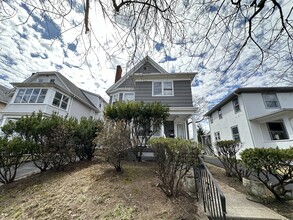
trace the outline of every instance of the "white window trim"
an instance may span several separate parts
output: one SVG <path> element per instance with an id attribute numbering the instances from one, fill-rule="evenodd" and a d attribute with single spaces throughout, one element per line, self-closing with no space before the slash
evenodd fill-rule
<path id="1" fill-rule="evenodd" d="M 214 133 L 215 141 L 220 141 L 221 139 L 220 132 L 218 131 Z"/>
<path id="2" fill-rule="evenodd" d="M 170 96 L 168 97 L 174 96 L 174 82 L 169 80 L 155 80 L 157 81 L 152 81 L 152 96 L 157 97 L 166 96 Z M 172 86 L 172 94 L 170 95 L 164 95 L 163 93 L 164 89 L 163 88 L 164 82 L 171 82 Z M 154 83 L 155 83 L 157 82 L 161 82 L 161 95 L 155 95 L 154 92 Z"/>
<path id="3" fill-rule="evenodd" d="M 233 126 L 229 129 L 231 129 L 232 139 L 233 140 L 235 140 L 233 132 L 233 128 L 237 127 L 238 134 L 239 138 L 240 139 L 235 141 L 241 141 L 241 139 L 238 125 L 234 125 L 236 126 Z"/>
<path id="4" fill-rule="evenodd" d="M 271 141 L 275 141 L 286 140 L 290 139 L 289 137 L 285 123 L 282 121 L 276 121 L 274 122 L 272 121 L 268 122 L 266 124 L 269 134 L 270 138 Z M 272 132 L 271 134 L 272 130 L 270 130 L 269 123 L 280 123 L 283 129 L 284 135 L 285 133 L 286 138 L 282 139 L 274 139 Z"/>
<path id="5" fill-rule="evenodd" d="M 187 137 L 187 132 L 186 123 L 182 122 L 179 122 L 175 124 L 175 137 L 178 138 L 178 125 L 183 125 L 184 136 L 183 139 L 186 139 Z"/>
<path id="6" fill-rule="evenodd" d="M 233 107 L 234 111 L 235 114 L 240 112 L 241 110 L 239 100 L 239 98 L 237 97 L 233 99 L 232 102 Z M 239 105 L 235 105 L 235 102 L 233 101 L 237 100 L 238 104 Z M 239 110 L 237 112 L 236 110 L 236 106 L 238 106 Z"/>
<path id="7" fill-rule="evenodd" d="M 218 118 L 221 119 L 223 118 L 223 115 L 221 107 L 219 110 L 218 108 Z"/>
<path id="8" fill-rule="evenodd" d="M 133 100 L 127 100 L 130 101 L 135 101 L 135 93 L 133 92 L 123 92 L 123 101 L 125 101 L 125 94 L 132 94 L 134 98 Z"/>
<path id="9" fill-rule="evenodd" d="M 134 99 L 132 100 L 128 100 L 131 101 L 135 101 L 135 92 L 129 91 L 130 92 L 118 92 L 112 95 L 111 103 L 109 104 L 113 104 L 118 101 L 125 101 L 125 94 L 133 94 Z M 119 100 L 120 95 L 121 93 L 123 94 L 122 96 L 122 100 Z M 115 101 L 114 103 L 114 99 L 115 95 L 117 97 Z"/>
<path id="10" fill-rule="evenodd" d="M 70 98 L 69 96 L 64 94 L 64 93 L 57 91 L 56 90 L 52 101 L 51 104 L 53 106 L 56 108 L 63 109 L 61 110 L 67 111 L 68 107 L 70 104 Z M 55 97 L 57 93 L 57 92 L 61 94 L 62 95 L 60 101 L 59 106 L 53 104 Z M 65 109 L 61 107 L 64 99 L 65 97 L 68 98 L 67 105 L 66 104 L 66 109 Z"/>
<path id="11" fill-rule="evenodd" d="M 264 104 L 266 109 L 276 109 L 280 108 L 280 105 L 277 94 L 275 93 L 262 93 L 262 96 Z M 275 107 L 270 107 L 266 105 L 268 104 L 265 102 L 269 100 L 266 100 L 265 99 L 265 95 L 275 95 L 276 99 L 277 106 Z"/>
<path id="12" fill-rule="evenodd" d="M 36 104 L 44 104 L 48 93 L 48 88 L 19 88 L 17 91 L 17 92 L 13 100 L 13 104 L 24 104 L 28 105 L 27 104 L 31 105 Z M 32 89 L 32 91 L 28 98 L 28 101 L 26 102 L 22 102 L 23 98 L 25 94 L 28 89 Z M 38 89 L 40 90 L 36 98 L 35 102 L 30 102 L 30 100 L 33 94 L 34 90 L 35 90 Z M 41 92 L 42 90 L 46 90 L 45 96 L 43 102 L 37 102 L 40 96 L 41 96 Z M 15 102 L 20 90 L 24 90 L 24 93 L 21 98 L 20 102 Z"/>

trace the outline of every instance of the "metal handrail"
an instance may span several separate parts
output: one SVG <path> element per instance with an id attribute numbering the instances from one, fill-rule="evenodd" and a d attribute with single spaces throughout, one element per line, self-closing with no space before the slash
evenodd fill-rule
<path id="1" fill-rule="evenodd" d="M 226 210 L 226 201 L 225 197 L 223 193 L 219 187 L 218 184 L 211 174 L 202 158 L 199 158 L 199 164 L 195 166 L 194 167 L 194 176 L 198 194 L 198 198 L 202 198 L 204 209 L 204 210 L 210 218 L 211 219 L 221 219 L 225 220 L 227 211 Z"/>

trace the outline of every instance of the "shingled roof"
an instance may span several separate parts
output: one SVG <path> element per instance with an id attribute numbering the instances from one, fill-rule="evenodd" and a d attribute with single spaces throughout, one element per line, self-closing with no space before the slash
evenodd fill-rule
<path id="1" fill-rule="evenodd" d="M 0 102 L 5 103 L 7 103 L 9 101 L 9 97 L 7 93 L 10 89 L 2 85 L 0 85 Z"/>

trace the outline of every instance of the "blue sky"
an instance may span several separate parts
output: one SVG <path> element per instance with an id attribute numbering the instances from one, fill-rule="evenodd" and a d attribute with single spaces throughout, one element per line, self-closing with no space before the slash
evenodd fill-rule
<path id="1" fill-rule="evenodd" d="M 90 12 L 91 27 L 93 31 L 85 36 L 82 24 L 78 26 L 83 20 L 83 6 L 73 0 L 73 11 L 62 21 L 58 18 L 42 17 L 37 10 L 31 17 L 27 16 L 31 8 L 18 1 L 9 1 L 17 11 L 12 18 L 0 22 L 0 83 L 7 86 L 12 82 L 21 82 L 36 71 L 49 71 L 56 70 L 60 72 L 81 88 L 98 93 L 108 100 L 105 90 L 113 84 L 116 65 L 121 65 L 124 73 L 131 68 L 133 64 L 129 64 L 129 48 L 131 49 L 133 42 L 129 41 L 119 48 L 115 47 L 117 41 L 122 35 L 113 29 L 110 23 L 103 18 L 98 8 L 93 6 Z M 159 39 L 152 39 L 148 45 L 144 45 L 144 50 L 139 48 L 136 58 L 137 61 L 147 55 L 151 57 L 169 72 L 198 72 L 193 88 L 194 94 L 198 97 L 206 100 L 202 107 L 207 110 L 239 86 L 275 86 L 288 85 L 284 82 L 275 80 L 275 76 L 288 67 L 288 62 L 292 64 L 292 58 L 284 57 L 274 60 L 272 56 L 265 62 L 261 68 L 254 72 L 255 68 L 259 64 L 260 52 L 251 43 L 243 52 L 236 65 L 227 71 L 225 70 L 236 53 L 233 49 L 237 49 L 240 45 L 236 43 L 232 45 L 228 38 L 222 37 L 221 42 L 215 51 L 211 45 L 216 45 L 220 36 L 215 32 L 210 39 L 212 44 L 207 44 L 200 39 L 201 34 L 206 32 L 205 22 L 203 22 L 187 29 L 186 35 L 189 39 L 174 39 L 175 44 L 171 46 L 169 42 L 163 42 Z M 256 38 L 261 40 L 266 38 L 264 31 L 270 26 L 265 26 L 256 33 Z M 247 23 L 240 19 L 235 26 L 240 32 Z M 293 3 L 288 0 L 280 1 L 289 10 Z M 125 18 L 121 17 L 116 21 L 124 26 Z M 188 52 L 182 52 L 183 45 L 189 48 Z M 210 7 L 209 12 L 214 13 L 217 7 Z M 230 47 L 229 53 L 224 53 Z M 289 72 L 293 73 L 292 66 Z M 179 7 L 175 10 L 183 10 Z M 190 17 L 195 16 L 191 12 Z M 274 49 L 278 50 L 277 44 Z M 288 43 L 293 47 L 293 43 Z"/>

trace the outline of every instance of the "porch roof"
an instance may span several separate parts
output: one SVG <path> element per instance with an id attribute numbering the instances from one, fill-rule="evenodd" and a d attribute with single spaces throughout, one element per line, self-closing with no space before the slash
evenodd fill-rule
<path id="1" fill-rule="evenodd" d="M 169 112 L 170 114 L 169 119 L 174 120 L 177 118 L 183 121 L 187 120 L 189 118 L 194 114 L 196 113 L 197 109 L 197 107 L 169 107 Z"/>
<path id="2" fill-rule="evenodd" d="M 264 114 L 250 119 L 249 120 L 253 122 L 258 122 L 263 123 L 271 120 L 275 120 L 279 117 L 281 117 L 286 114 L 290 114 L 293 118 L 293 108 L 282 108 L 273 112 Z"/>

